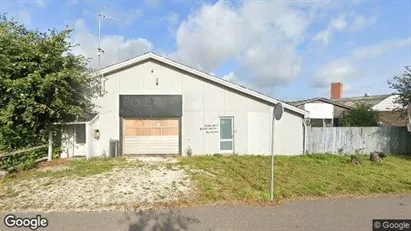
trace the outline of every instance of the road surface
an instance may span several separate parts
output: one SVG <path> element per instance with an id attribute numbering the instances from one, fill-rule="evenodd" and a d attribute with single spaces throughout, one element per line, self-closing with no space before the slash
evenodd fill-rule
<path id="1" fill-rule="evenodd" d="M 268 207 L 237 205 L 192 207 L 188 208 L 179 208 L 140 212 L 80 212 L 42 213 L 42 217 L 47 219 L 49 225 L 45 228 L 40 228 L 36 230 L 87 231 L 106 231 L 169 230 L 285 230 L 372 230 L 372 219 L 411 219 L 411 196 L 392 196 L 390 197 L 382 197 L 355 199 L 332 199 L 289 202 L 279 206 L 272 206 Z M 0 213 L 1 219 L 0 230 L 31 230 L 28 228 L 7 228 L 4 223 L 5 213 Z M 32 218 L 38 215 L 31 213 L 17 213 L 16 216 L 22 218 L 28 217 Z"/>

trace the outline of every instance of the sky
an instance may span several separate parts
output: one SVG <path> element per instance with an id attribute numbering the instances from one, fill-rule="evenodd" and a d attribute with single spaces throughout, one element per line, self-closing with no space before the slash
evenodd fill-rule
<path id="1" fill-rule="evenodd" d="M 115 1 L 91 0 L 0 0 L 0 12 L 4 13 L 30 28 L 43 30 L 52 29 L 62 30 L 67 26 L 73 29 L 69 40 L 78 46 L 71 51 L 91 58 L 90 67 L 98 68 L 97 49 L 99 43 L 98 16 L 100 12 L 107 17 L 102 19 L 100 44 L 104 52 L 101 61 L 101 67 L 122 61 L 150 51 L 227 80 L 283 100 L 297 100 L 318 97 L 330 97 L 330 83 L 335 82 L 343 82 L 344 97 L 391 93 L 395 90 L 389 88 L 387 81 L 403 73 L 406 65 L 411 65 L 411 0 L 341 0 L 337 1 L 325 0 L 300 1 L 260 0 L 225 1 L 197 0 L 119 0 Z"/>

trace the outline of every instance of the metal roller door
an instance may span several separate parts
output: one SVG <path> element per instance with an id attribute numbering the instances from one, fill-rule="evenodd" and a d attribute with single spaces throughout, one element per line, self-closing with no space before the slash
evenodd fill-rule
<path id="1" fill-rule="evenodd" d="M 123 120 L 123 154 L 179 154 L 179 118 L 147 119 L 129 118 Z"/>

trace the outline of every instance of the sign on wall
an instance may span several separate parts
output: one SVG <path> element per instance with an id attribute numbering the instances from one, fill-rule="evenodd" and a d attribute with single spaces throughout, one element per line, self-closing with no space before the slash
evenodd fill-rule
<path id="1" fill-rule="evenodd" d="M 121 117 L 182 117 L 182 95 L 120 95 L 120 104 L 119 113 Z"/>
<path id="2" fill-rule="evenodd" d="M 202 127 L 199 129 L 206 132 L 206 134 L 210 134 L 219 133 L 219 124 L 205 124 L 204 127 Z"/>

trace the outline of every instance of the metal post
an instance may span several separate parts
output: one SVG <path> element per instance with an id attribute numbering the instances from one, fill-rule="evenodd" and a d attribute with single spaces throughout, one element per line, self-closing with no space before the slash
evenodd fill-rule
<path id="1" fill-rule="evenodd" d="M 48 161 L 51 161 L 52 159 L 52 133 L 50 130 L 48 140 Z"/>
<path id="2" fill-rule="evenodd" d="M 275 120 L 273 117 L 272 124 L 272 131 L 271 154 L 271 202 L 274 198 L 274 134 L 275 128 L 274 130 L 275 124 Z"/>

